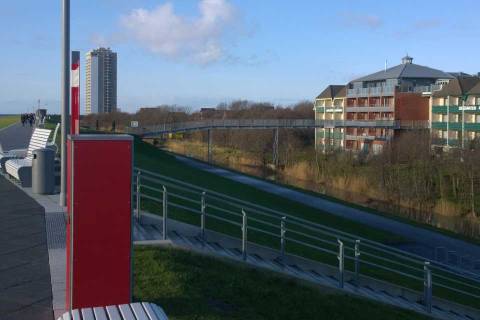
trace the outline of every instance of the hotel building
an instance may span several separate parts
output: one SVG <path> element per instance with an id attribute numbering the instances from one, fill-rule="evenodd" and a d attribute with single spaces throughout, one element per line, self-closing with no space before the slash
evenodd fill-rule
<path id="1" fill-rule="evenodd" d="M 461 74 L 447 84 L 440 90 L 432 93 L 430 100 L 431 108 L 430 116 L 432 136 L 432 142 L 434 146 L 445 147 L 467 147 L 470 142 L 476 138 L 480 138 L 480 77 Z"/>
<path id="2" fill-rule="evenodd" d="M 387 141 L 391 139 L 405 127 L 411 124 L 423 123 L 427 129 L 430 118 L 430 94 L 437 90 L 454 78 L 451 74 L 435 69 L 419 65 L 413 63 L 413 58 L 407 56 L 402 59 L 401 64 L 366 76 L 352 81 L 345 86 L 329 86 L 315 99 L 315 119 L 324 122 L 324 128 L 317 129 L 315 135 L 317 147 L 326 149 L 334 147 L 340 147 L 348 150 L 380 152 Z"/>

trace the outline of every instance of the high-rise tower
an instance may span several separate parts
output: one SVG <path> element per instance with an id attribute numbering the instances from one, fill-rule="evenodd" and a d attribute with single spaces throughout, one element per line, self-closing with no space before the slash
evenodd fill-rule
<path id="1" fill-rule="evenodd" d="M 86 114 L 97 113 L 107 113 L 116 111 L 117 107 L 117 54 L 109 49 L 111 48 L 100 48 L 91 51 L 86 54 L 86 97 L 85 102 L 86 110 Z"/>

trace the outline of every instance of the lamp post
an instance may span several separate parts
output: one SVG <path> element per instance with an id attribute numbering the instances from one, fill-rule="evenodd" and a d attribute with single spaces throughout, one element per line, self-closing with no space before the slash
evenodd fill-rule
<path id="1" fill-rule="evenodd" d="M 67 150 L 66 145 L 69 123 L 69 113 L 70 91 L 70 64 L 69 66 L 70 58 L 70 0 L 62 0 L 62 57 L 61 102 L 61 178 L 60 203 L 61 206 L 66 206 L 67 163 Z"/>

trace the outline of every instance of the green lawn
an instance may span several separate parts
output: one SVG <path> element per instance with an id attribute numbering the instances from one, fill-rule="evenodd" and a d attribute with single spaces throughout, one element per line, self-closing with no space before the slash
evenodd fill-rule
<path id="1" fill-rule="evenodd" d="M 0 129 L 4 128 L 12 124 L 20 121 L 20 117 L 17 115 L 4 115 L 6 116 L 0 115 Z"/>
<path id="2" fill-rule="evenodd" d="M 156 303 L 164 309 L 171 320 L 197 319 L 208 320 L 233 319 L 340 319 L 370 320 L 381 319 L 429 319 L 422 315 L 363 299 L 334 292 L 330 289 L 315 287 L 271 272 L 255 269 L 235 263 L 191 253 L 182 250 L 146 247 L 136 247 L 134 259 L 134 299 L 138 301 L 147 301 Z"/>

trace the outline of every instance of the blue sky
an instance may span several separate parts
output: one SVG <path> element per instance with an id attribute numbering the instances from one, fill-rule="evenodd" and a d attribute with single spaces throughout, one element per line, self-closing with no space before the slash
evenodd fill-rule
<path id="1" fill-rule="evenodd" d="M 123 111 L 134 111 L 140 106 L 175 104 L 196 108 L 241 99 L 272 102 L 287 105 L 305 99 L 311 99 L 330 83 L 340 84 L 359 76 L 383 69 L 386 58 L 390 66 L 396 65 L 407 52 L 415 58 L 413 62 L 448 71 L 480 72 L 478 56 L 480 29 L 476 23 L 480 6 L 477 0 L 458 0 L 447 5 L 438 1 L 361 1 L 337 0 L 333 1 L 225 0 L 72 0 L 72 49 L 84 52 L 100 45 L 106 45 L 118 52 L 118 104 Z M 60 66 L 60 0 L 52 1 L 24 0 L 20 1 L 3 1 L 0 5 L 0 42 L 2 46 L 0 64 L 0 113 L 27 112 L 40 98 L 53 113 L 59 110 Z"/>

